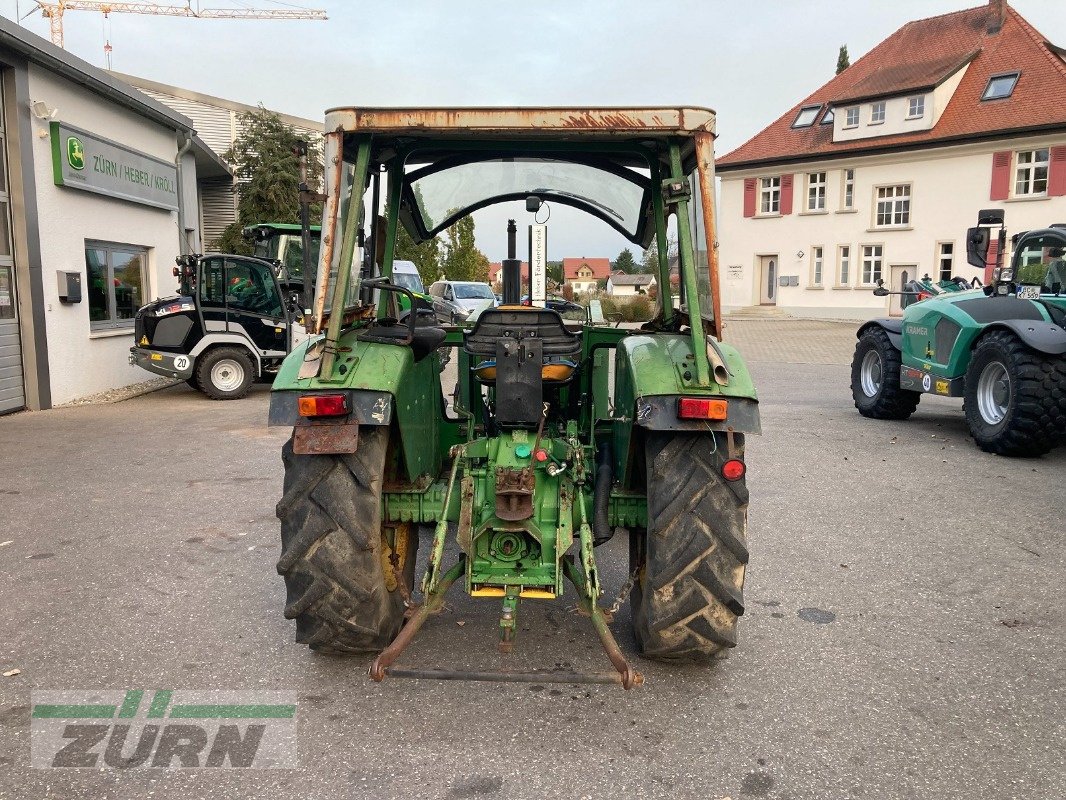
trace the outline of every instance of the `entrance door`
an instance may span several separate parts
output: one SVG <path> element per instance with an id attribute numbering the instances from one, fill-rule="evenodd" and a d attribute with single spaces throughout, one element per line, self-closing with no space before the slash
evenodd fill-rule
<path id="1" fill-rule="evenodd" d="M 761 287 L 760 300 L 760 305 L 776 305 L 779 261 L 777 256 L 761 256 L 760 261 Z"/>
<path id="2" fill-rule="evenodd" d="M 7 165 L 6 158 L 6 130 L 3 123 L 3 97 L 0 91 L 0 414 L 25 408 L 25 395 L 22 365 L 22 355 L 15 281 Z"/>
<path id="3" fill-rule="evenodd" d="M 917 272 L 917 265 L 892 265 L 890 269 L 890 292 L 902 292 L 908 282 L 915 279 Z M 913 297 L 894 294 L 889 296 L 889 308 L 890 316 L 902 316 L 905 308 L 917 299 Z"/>

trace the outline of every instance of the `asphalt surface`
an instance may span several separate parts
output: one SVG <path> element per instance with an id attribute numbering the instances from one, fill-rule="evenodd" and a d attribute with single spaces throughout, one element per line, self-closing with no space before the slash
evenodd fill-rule
<path id="1" fill-rule="evenodd" d="M 749 443 L 750 563 L 739 647 L 711 667 L 675 667 L 636 656 L 626 603 L 612 627 L 648 683 L 631 693 L 608 687 L 367 680 L 367 660 L 316 656 L 293 642 L 294 624 L 281 617 L 285 589 L 274 567 L 279 548 L 274 506 L 280 492 L 282 430 L 265 428 L 266 388 L 241 402 L 215 403 L 182 386 L 119 403 L 0 418 L 0 508 L 6 523 L 0 552 L 0 671 L 22 670 L 0 681 L 0 798 L 618 798 L 977 798 L 1049 800 L 1066 796 L 1066 699 L 1062 498 L 1066 479 L 1066 448 L 1037 460 L 1009 460 L 984 454 L 971 445 L 958 403 L 928 396 L 908 423 L 860 419 L 851 406 L 846 366 L 754 362 L 765 434 Z M 298 692 L 299 770 L 38 770 L 30 768 L 30 689 L 266 689 Z M 515 652 L 506 660 L 495 651 L 496 601 L 474 601 L 455 591 L 448 611 L 433 619 L 401 660 L 405 666 L 608 668 L 588 620 L 567 611 L 573 600 L 523 603 Z M 627 542 L 620 536 L 597 552 L 610 596 L 624 581 Z"/>

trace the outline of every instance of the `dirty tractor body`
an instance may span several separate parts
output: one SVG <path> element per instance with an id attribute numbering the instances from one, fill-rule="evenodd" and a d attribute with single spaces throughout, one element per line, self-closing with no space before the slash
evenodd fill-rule
<path id="1" fill-rule="evenodd" d="M 547 673 L 403 670 L 392 665 L 454 584 L 499 606 L 499 648 L 512 651 L 520 603 L 558 601 L 572 584 L 615 670 L 562 678 L 633 686 L 642 680 L 619 648 L 609 626 L 619 602 L 605 609 L 596 547 L 623 529 L 630 538 L 629 589 L 635 638 L 644 655 L 671 660 L 703 660 L 735 644 L 747 560 L 745 435 L 760 432 L 756 392 L 739 353 L 720 341 L 713 201 L 713 113 L 703 109 L 345 109 L 327 114 L 325 210 L 313 315 L 316 334 L 286 359 L 272 388 L 270 422 L 294 430 L 284 451 L 285 489 L 277 511 L 283 527 L 279 569 L 289 590 L 285 615 L 296 620 L 298 641 L 332 652 L 379 652 L 370 676 L 551 680 Z M 398 323 L 406 288 L 391 279 L 398 227 L 423 242 L 479 208 L 517 199 L 530 210 L 558 202 L 584 211 L 643 248 L 657 242 L 658 314 L 640 330 L 566 321 L 548 307 L 521 305 L 513 223 L 504 268 L 504 302 L 457 326 L 411 316 Z M 672 215 L 678 240 L 678 298 L 672 292 L 666 231 Z M 442 387 L 440 348 L 453 348 L 456 380 Z M 419 538 L 423 539 L 425 572 L 414 575 Z"/>
<path id="2" fill-rule="evenodd" d="M 916 410 L 923 393 L 962 398 L 967 424 L 976 444 L 987 452 L 1008 456 L 1041 456 L 1066 440 L 1066 227 L 1058 226 L 1016 234 L 1012 239 L 1010 263 L 999 263 L 1008 246 L 1003 212 L 995 209 L 980 212 L 979 225 L 967 232 L 968 258 L 973 267 L 984 268 L 997 226 L 999 243 L 989 285 L 962 291 L 961 279 L 939 288 L 927 284 L 909 297 L 902 318 L 872 320 L 859 327 L 851 380 L 854 403 L 864 417 L 904 420 Z M 891 294 L 881 288 L 876 294 Z"/>

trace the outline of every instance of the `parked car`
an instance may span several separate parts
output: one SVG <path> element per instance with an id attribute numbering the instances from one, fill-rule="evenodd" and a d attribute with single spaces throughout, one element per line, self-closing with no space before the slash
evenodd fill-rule
<path id="1" fill-rule="evenodd" d="M 472 315 L 486 308 L 497 306 L 496 298 L 488 283 L 468 281 L 451 281 L 445 280 L 435 282 L 430 288 L 430 294 L 433 298 L 434 308 L 439 315 L 445 312 L 449 307 L 462 309 L 468 315 Z"/>
<path id="2" fill-rule="evenodd" d="M 546 307 L 557 312 L 565 319 L 575 319 L 584 320 L 587 315 L 586 308 L 579 304 L 569 301 L 564 298 L 554 297 L 550 297 L 546 299 Z M 524 295 L 521 300 L 521 304 L 527 306 L 531 305 L 530 295 Z"/>

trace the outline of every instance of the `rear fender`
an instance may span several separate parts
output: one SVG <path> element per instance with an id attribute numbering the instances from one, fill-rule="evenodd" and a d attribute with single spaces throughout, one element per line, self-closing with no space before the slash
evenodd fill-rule
<path id="1" fill-rule="evenodd" d="M 881 318 L 868 321 L 861 326 L 856 333 L 857 338 L 861 338 L 868 330 L 878 327 L 885 331 L 891 343 L 897 350 L 902 351 L 902 341 L 903 323 L 901 319 Z"/>
<path id="2" fill-rule="evenodd" d="M 997 321 L 986 326 L 982 334 L 992 330 L 1006 330 L 1016 335 L 1022 342 L 1035 351 L 1049 355 L 1061 355 L 1066 354 L 1066 329 L 1051 322 L 1013 319 Z"/>

